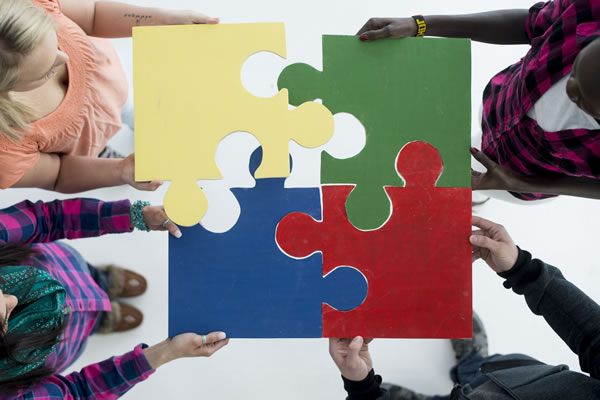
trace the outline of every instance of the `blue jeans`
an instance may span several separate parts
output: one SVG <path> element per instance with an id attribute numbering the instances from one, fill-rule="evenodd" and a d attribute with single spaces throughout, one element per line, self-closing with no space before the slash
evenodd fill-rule
<path id="1" fill-rule="evenodd" d="M 465 356 L 464 355 L 450 371 L 450 377 L 455 384 L 459 384 L 464 387 L 468 385 L 472 390 L 490 380 L 487 376 L 481 374 L 480 369 L 482 365 L 487 362 L 494 361 L 519 360 L 534 360 L 533 358 L 523 354 L 514 354 L 502 355 L 498 354 L 490 356 L 482 357 L 477 351 L 473 351 Z M 448 400 L 450 395 L 444 396 L 432 396 L 428 399 L 435 400 Z"/>

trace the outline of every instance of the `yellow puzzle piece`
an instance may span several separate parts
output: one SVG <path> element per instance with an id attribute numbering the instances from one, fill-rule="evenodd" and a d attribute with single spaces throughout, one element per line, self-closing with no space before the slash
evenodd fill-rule
<path id="1" fill-rule="evenodd" d="M 325 144 L 333 134 L 334 126 L 332 114 L 323 106 L 314 102 L 307 102 L 293 110 L 288 110 L 288 92 L 284 89 L 271 98 L 259 98 L 249 93 L 243 86 L 241 80 L 241 68 L 246 59 L 256 52 L 267 51 L 286 57 L 284 23 L 258 23 L 249 24 L 194 25 L 139 27 L 133 28 L 134 64 L 136 181 L 147 181 L 156 179 L 172 181 L 164 202 L 167 214 L 177 224 L 188 226 L 198 223 L 207 210 L 207 199 L 196 181 L 200 179 L 218 179 L 223 178 L 215 162 L 215 154 L 218 143 L 226 136 L 237 131 L 245 131 L 254 135 L 263 147 L 263 160 L 255 175 L 256 178 L 289 177 L 289 141 L 294 140 L 301 146 L 312 148 Z"/>

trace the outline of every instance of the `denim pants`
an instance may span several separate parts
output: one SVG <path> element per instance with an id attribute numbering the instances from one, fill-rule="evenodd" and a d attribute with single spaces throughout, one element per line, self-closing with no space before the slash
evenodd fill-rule
<path id="1" fill-rule="evenodd" d="M 502 355 L 498 354 L 490 356 L 482 357 L 477 351 L 473 351 L 462 357 L 450 371 L 450 377 L 455 384 L 459 384 L 464 387 L 469 386 L 472 390 L 481 385 L 490 379 L 486 376 L 480 373 L 481 365 L 487 362 L 494 361 L 521 360 L 534 360 L 533 358 L 523 354 L 514 354 Z M 447 395 L 443 396 L 432 396 L 428 398 L 431 400 L 448 400 L 451 395 Z"/>

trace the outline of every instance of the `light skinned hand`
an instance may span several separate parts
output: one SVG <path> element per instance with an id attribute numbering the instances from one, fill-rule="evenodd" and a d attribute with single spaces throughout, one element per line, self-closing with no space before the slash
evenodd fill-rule
<path id="1" fill-rule="evenodd" d="M 135 154 L 131 154 L 125 158 L 121 160 L 120 169 L 120 176 L 122 184 L 128 184 L 133 187 L 139 190 L 146 191 L 154 191 L 164 183 L 162 181 L 158 180 L 139 182 L 135 181 Z"/>
<path id="2" fill-rule="evenodd" d="M 178 335 L 172 338 L 168 338 L 162 342 L 144 349 L 144 354 L 150 366 L 154 369 L 156 369 L 165 364 L 179 358 L 194 357 L 210 357 L 217 351 L 228 344 L 229 340 L 224 332 L 213 332 L 205 335 L 206 343 L 203 342 L 202 336 L 194 333 L 186 333 Z"/>
<path id="3" fill-rule="evenodd" d="M 192 357 L 209 357 L 229 343 L 229 339 L 226 339 L 226 334 L 223 332 L 213 332 L 206 335 L 206 343 L 204 344 L 202 340 L 202 336 L 194 333 L 186 333 L 178 335 L 172 338 L 167 339 L 168 346 L 168 351 L 173 359 Z"/>
<path id="4" fill-rule="evenodd" d="M 361 41 L 373 41 L 382 38 L 396 38 L 411 37 L 416 35 L 418 27 L 414 19 L 412 18 L 370 18 L 358 32 Z"/>
<path id="5" fill-rule="evenodd" d="M 199 24 L 217 24 L 220 22 L 219 18 L 215 18 L 192 10 L 168 10 L 167 25 L 176 25 Z"/>
<path id="6" fill-rule="evenodd" d="M 481 229 L 473 231 L 470 240 L 472 247 L 472 260 L 473 262 L 480 258 L 486 262 L 496 273 L 509 271 L 516 263 L 518 256 L 518 249 L 509 234 L 503 226 L 477 216 L 472 216 L 472 225 Z"/>
<path id="7" fill-rule="evenodd" d="M 168 230 L 170 234 L 177 238 L 181 238 L 182 234 L 179 228 L 174 222 L 169 220 L 165 225 L 164 223 L 168 218 L 166 214 L 163 206 L 147 206 L 142 209 L 142 214 L 144 221 L 149 229 L 155 231 L 163 231 Z"/>
<path id="8" fill-rule="evenodd" d="M 361 381 L 366 378 L 373 367 L 373 363 L 368 348 L 368 344 L 374 339 L 365 339 L 359 336 L 352 339 L 347 339 L 329 338 L 329 352 L 333 360 L 343 376 L 347 379 L 353 381 Z"/>
<path id="9" fill-rule="evenodd" d="M 493 189 L 520 192 L 524 190 L 524 178 L 523 176 L 508 169 L 491 160 L 488 156 L 481 151 L 472 147 L 471 152 L 474 158 L 482 164 L 488 170 L 485 172 L 481 172 L 471 169 L 471 184 L 473 190 L 488 190 Z"/>

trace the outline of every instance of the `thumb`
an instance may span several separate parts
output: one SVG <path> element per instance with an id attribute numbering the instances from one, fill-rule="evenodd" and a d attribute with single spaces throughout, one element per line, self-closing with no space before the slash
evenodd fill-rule
<path id="1" fill-rule="evenodd" d="M 490 238 L 486 236 L 478 235 L 473 235 L 468 239 L 472 245 L 487 249 L 491 251 L 493 255 L 497 255 L 501 247 L 501 243 Z"/>
<path id="2" fill-rule="evenodd" d="M 202 336 L 200 335 L 199 334 L 200 343 L 201 345 L 208 344 L 216 343 L 217 342 L 226 339 L 226 335 L 225 332 L 213 332 L 206 335 L 205 336 L 206 340 L 206 344 L 201 341 Z"/>
<path id="3" fill-rule="evenodd" d="M 203 14 L 197 14 L 195 18 L 194 19 L 194 23 L 199 24 L 217 24 L 220 22 L 219 18 L 210 17 L 210 16 Z"/>
<path id="4" fill-rule="evenodd" d="M 471 153 L 474 158 L 488 169 L 488 170 L 492 168 L 497 164 L 489 158 L 484 152 L 473 147 L 471 147 Z"/>
<path id="5" fill-rule="evenodd" d="M 176 238 L 180 238 L 182 237 L 182 233 L 181 231 L 175 223 L 171 221 L 170 221 L 166 223 L 165 227 L 170 234 Z"/>
<path id="6" fill-rule="evenodd" d="M 359 353 L 362 348 L 364 341 L 364 339 L 360 336 L 356 336 L 349 345 L 349 351 L 348 356 L 347 358 L 351 359 L 355 359 L 359 358 Z"/>
<path id="7" fill-rule="evenodd" d="M 384 26 L 383 28 L 375 30 L 367 31 L 360 35 L 360 40 L 363 41 L 373 41 L 382 38 L 388 37 L 390 36 L 389 32 L 389 28 L 388 26 Z"/>
<path id="8" fill-rule="evenodd" d="M 136 184 L 138 190 L 149 191 L 154 191 L 158 189 L 163 183 L 163 181 L 159 180 L 153 180 L 155 181 L 137 182 L 136 181 L 137 186 Z"/>

